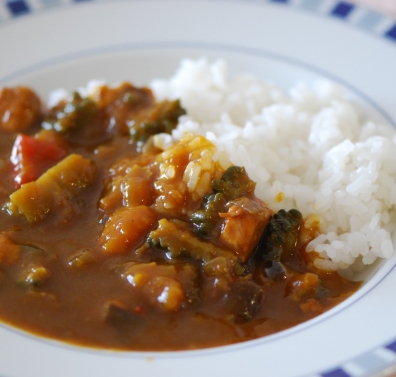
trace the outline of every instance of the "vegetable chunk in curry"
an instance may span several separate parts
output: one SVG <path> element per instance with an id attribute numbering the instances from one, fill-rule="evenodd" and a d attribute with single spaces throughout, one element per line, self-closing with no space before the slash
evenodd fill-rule
<path id="1" fill-rule="evenodd" d="M 4 88 L 0 94 L 0 318 L 5 322 L 40 335 L 87 346 L 131 350 L 177 350 L 202 348 L 235 343 L 275 333 L 310 319 L 327 310 L 353 293 L 360 286 L 333 273 L 317 270 L 312 263 L 315 253 L 306 253 L 305 246 L 318 232 L 296 209 L 274 212 L 255 196 L 255 184 L 248 176 L 244 168 L 231 165 L 209 140 L 202 136 L 187 134 L 169 147 L 163 149 L 164 133 L 171 133 L 185 112 L 179 101 L 157 102 L 150 90 L 125 83 L 117 87 L 100 86 L 86 98 L 77 92 L 48 109 L 34 91 L 26 87 Z"/>

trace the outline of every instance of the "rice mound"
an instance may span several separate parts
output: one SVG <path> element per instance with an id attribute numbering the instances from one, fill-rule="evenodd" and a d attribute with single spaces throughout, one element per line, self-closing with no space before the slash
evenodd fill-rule
<path id="1" fill-rule="evenodd" d="M 182 138 L 186 132 L 203 135 L 217 145 L 218 151 L 212 158 L 220 160 L 228 157 L 233 164 L 245 167 L 251 179 L 257 182 L 256 195 L 267 203 L 273 210 L 297 208 L 306 218 L 314 217 L 320 220 L 321 235 L 308 244 L 307 250 L 320 253 L 315 263 L 319 268 L 352 274 L 363 270 L 378 259 L 389 258 L 394 254 L 396 214 L 396 131 L 390 126 L 377 124 L 365 118 L 364 113 L 353 104 L 344 88 L 327 81 L 319 81 L 312 84 L 298 83 L 285 92 L 271 84 L 261 82 L 249 75 L 239 75 L 229 79 L 227 62 L 220 60 L 211 63 L 205 57 L 198 60 L 183 60 L 174 76 L 167 80 L 158 79 L 149 84 L 158 100 L 179 98 L 188 115 L 181 117 L 179 126 L 170 135 L 157 137 L 157 142 L 165 147 Z"/>

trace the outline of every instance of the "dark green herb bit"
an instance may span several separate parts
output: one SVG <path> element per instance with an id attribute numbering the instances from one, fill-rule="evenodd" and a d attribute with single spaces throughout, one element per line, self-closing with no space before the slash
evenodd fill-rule
<path id="1" fill-rule="evenodd" d="M 298 238 L 302 215 L 298 210 L 294 209 L 287 211 L 283 209 L 274 215 L 268 224 L 261 240 L 257 248 L 257 252 L 259 257 L 266 262 L 265 267 L 266 276 L 272 280 L 278 280 L 285 276 L 286 271 L 282 264 L 283 263 L 288 263 L 292 257 Z"/>
<path id="2" fill-rule="evenodd" d="M 130 134 L 133 140 L 139 143 L 143 143 L 147 141 L 150 136 L 160 133 L 170 133 L 178 125 L 178 118 L 187 112 L 182 108 L 179 99 L 174 101 L 163 101 L 156 106 L 148 118 L 148 120 L 140 123 L 136 122 L 130 122 Z"/>
<path id="3" fill-rule="evenodd" d="M 219 215 L 220 212 L 226 212 L 226 200 L 224 194 L 220 193 L 205 196 L 202 203 L 201 208 L 195 212 L 191 216 L 191 220 L 194 226 L 197 233 L 203 236 L 208 237 L 215 237 L 219 235 L 220 231 L 220 227 L 222 220 Z"/>
<path id="4" fill-rule="evenodd" d="M 253 194 L 256 184 L 248 176 L 244 168 L 236 166 L 232 166 L 226 170 L 226 171 L 221 179 L 212 181 L 212 188 L 215 193 L 205 196 L 199 209 L 191 215 L 191 221 L 193 224 L 197 233 L 201 236 L 208 237 L 216 237 L 219 235 L 222 222 L 222 218 L 218 214 L 222 212 L 227 212 L 226 205 L 228 201 L 236 199 L 243 196 L 249 196 Z"/>
<path id="5" fill-rule="evenodd" d="M 230 166 L 226 171 L 221 179 L 212 181 L 212 188 L 214 192 L 219 193 L 223 193 L 227 200 L 233 200 L 240 197 L 245 196 L 253 195 L 256 183 L 249 178 L 244 167 Z"/>
<path id="6" fill-rule="evenodd" d="M 95 102 L 88 98 L 82 98 L 78 92 L 74 92 L 71 101 L 63 101 L 49 111 L 49 116 L 42 122 L 42 128 L 47 129 L 53 129 L 56 131 L 64 133 L 69 132 L 82 127 L 89 123 L 98 112 L 98 108 Z"/>

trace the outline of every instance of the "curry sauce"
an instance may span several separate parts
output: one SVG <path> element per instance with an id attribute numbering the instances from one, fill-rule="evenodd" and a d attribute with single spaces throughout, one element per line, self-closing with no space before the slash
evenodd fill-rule
<path id="1" fill-rule="evenodd" d="M 2 321 L 30 332 L 54 339 L 92 347 L 132 350 L 185 350 L 225 345 L 262 337 L 291 327 L 317 316 L 351 295 L 361 285 L 342 278 L 337 273 L 319 270 L 314 267 L 315 252 L 305 252 L 306 244 L 318 234 L 319 228 L 305 221 L 297 209 L 274 212 L 254 194 L 255 185 L 244 169 L 219 158 L 215 145 L 202 136 L 187 134 L 179 141 L 164 148 L 162 134 L 171 132 L 185 111 L 179 101 L 157 102 L 150 90 L 125 83 L 115 88 L 102 86 L 85 98 L 77 92 L 48 109 L 30 88 L 4 88 L 0 94 L 0 239 L 0 317 Z"/>

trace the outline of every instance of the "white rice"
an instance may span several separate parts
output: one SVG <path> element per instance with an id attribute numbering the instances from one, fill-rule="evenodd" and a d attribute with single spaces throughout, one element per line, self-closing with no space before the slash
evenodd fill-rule
<path id="1" fill-rule="evenodd" d="M 320 219 L 322 234 L 308 245 L 308 251 L 316 250 L 320 256 L 316 261 L 317 267 L 330 270 L 360 271 L 380 258 L 390 258 L 394 253 L 394 241 L 396 218 L 396 132 L 390 127 L 369 122 L 347 97 L 346 89 L 324 80 L 313 84 L 298 83 L 286 92 L 246 75 L 229 79 L 225 61 L 210 62 L 203 58 L 195 61 L 184 60 L 173 77 L 168 80 L 155 80 L 150 84 L 158 100 L 179 98 L 188 115 L 182 117 L 179 125 L 172 135 L 174 140 L 179 140 L 186 131 L 204 135 L 216 144 L 220 151 L 225 151 L 233 164 L 245 167 L 250 177 L 257 182 L 256 195 L 267 203 L 273 210 L 297 208 L 306 217 L 316 214 Z M 166 145 L 172 142 L 169 137 L 162 140 Z"/>

